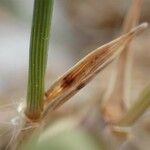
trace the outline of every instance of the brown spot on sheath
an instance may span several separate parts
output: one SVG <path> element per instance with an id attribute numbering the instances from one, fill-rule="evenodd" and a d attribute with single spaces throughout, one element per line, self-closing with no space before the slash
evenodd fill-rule
<path id="1" fill-rule="evenodd" d="M 82 84 L 78 85 L 76 89 L 78 90 L 82 89 L 85 85 L 85 83 L 80 83 Z"/>
<path id="2" fill-rule="evenodd" d="M 71 86 L 74 82 L 75 81 L 75 77 L 74 77 L 70 74 L 67 75 L 67 76 L 63 78 L 61 86 L 62 88 L 66 88 Z"/>
<path id="3" fill-rule="evenodd" d="M 95 62 L 99 57 L 100 56 L 96 55 L 94 59 L 95 59 Z"/>
<path id="4" fill-rule="evenodd" d="M 45 99 L 49 96 L 48 92 L 46 92 L 44 93 Z"/>

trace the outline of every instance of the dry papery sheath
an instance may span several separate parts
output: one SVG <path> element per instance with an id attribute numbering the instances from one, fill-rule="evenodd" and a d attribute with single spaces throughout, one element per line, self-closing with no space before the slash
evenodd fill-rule
<path id="1" fill-rule="evenodd" d="M 60 106 L 64 103 L 75 94 L 82 88 L 98 73 L 108 64 L 115 58 L 116 58 L 128 43 L 140 32 L 147 27 L 147 23 L 143 23 L 135 28 L 129 32 L 110 42 L 94 50 L 86 56 L 57 80 L 54 83 L 45 94 L 46 98 L 45 99 L 45 106 L 44 110 L 43 117 Z"/>

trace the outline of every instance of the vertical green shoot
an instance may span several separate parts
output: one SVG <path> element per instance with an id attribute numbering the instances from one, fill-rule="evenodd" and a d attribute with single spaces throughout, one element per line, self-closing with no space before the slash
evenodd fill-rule
<path id="1" fill-rule="evenodd" d="M 39 119 L 41 115 L 41 113 L 43 109 L 44 87 L 45 74 L 46 68 L 47 59 L 48 51 L 49 38 L 50 32 L 52 14 L 53 6 L 53 0 L 35 0 L 34 3 L 34 10 L 33 15 L 32 28 L 30 42 L 29 64 L 28 80 L 27 99 L 26 112 L 25 112 L 27 117 L 33 121 Z"/>

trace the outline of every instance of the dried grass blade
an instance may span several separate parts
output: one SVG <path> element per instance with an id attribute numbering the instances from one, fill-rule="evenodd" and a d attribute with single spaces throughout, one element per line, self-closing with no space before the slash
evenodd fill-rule
<path id="1" fill-rule="evenodd" d="M 139 26 L 128 33 L 123 35 L 116 39 L 98 48 L 89 54 L 80 61 L 55 82 L 45 94 L 46 98 L 45 103 L 45 110 L 43 115 L 46 115 L 48 111 L 49 112 L 53 111 L 64 103 L 71 97 L 87 84 L 97 73 L 114 59 L 124 48 L 131 40 L 135 35 L 144 29 L 148 25 L 145 23 Z"/>
<path id="2" fill-rule="evenodd" d="M 139 21 L 140 16 L 141 12 L 141 11 L 143 0 L 132 0 L 132 3 L 130 8 L 125 18 L 123 26 L 123 33 L 129 32 L 132 28 L 136 26 L 136 25 Z"/>

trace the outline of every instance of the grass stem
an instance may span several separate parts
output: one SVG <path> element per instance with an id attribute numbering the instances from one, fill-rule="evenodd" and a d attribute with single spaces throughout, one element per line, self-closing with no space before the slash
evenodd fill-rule
<path id="1" fill-rule="evenodd" d="M 128 111 L 123 118 L 119 121 L 117 125 L 122 126 L 130 126 L 134 124 L 144 113 L 150 106 L 150 86 L 149 86 L 145 88 L 138 99 L 135 103 Z"/>
<path id="2" fill-rule="evenodd" d="M 35 0 L 34 3 L 34 10 L 33 15 L 32 28 L 30 42 L 30 47 L 29 62 L 28 81 L 27 99 L 26 114 L 28 118 L 32 120 L 36 120 L 40 118 L 42 110 L 43 110 L 44 87 L 45 73 L 47 60 L 48 48 L 49 39 L 51 23 L 52 14 L 53 6 L 53 0 Z"/>

